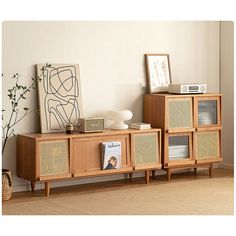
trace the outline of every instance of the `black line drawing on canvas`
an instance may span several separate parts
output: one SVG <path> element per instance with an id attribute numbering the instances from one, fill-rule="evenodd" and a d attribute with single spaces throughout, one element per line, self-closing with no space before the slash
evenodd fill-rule
<path id="1" fill-rule="evenodd" d="M 79 101 L 81 98 L 79 81 L 79 67 L 74 65 L 50 65 L 50 67 L 44 67 L 42 71 L 41 82 L 41 95 L 43 94 L 40 108 L 42 117 L 44 117 L 45 121 L 41 121 L 41 125 L 44 122 L 45 124 L 45 129 L 48 131 L 55 132 L 65 130 L 66 125 L 70 123 L 76 125 L 80 116 L 81 118 L 81 107 Z"/>

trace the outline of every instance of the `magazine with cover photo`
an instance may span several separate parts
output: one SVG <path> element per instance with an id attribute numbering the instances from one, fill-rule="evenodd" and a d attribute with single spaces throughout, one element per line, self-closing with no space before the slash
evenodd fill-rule
<path id="1" fill-rule="evenodd" d="M 102 165 L 103 170 L 116 169 L 122 168 L 121 167 L 121 141 L 114 141 L 112 142 L 103 142 L 102 145 L 102 158 L 103 162 Z"/>

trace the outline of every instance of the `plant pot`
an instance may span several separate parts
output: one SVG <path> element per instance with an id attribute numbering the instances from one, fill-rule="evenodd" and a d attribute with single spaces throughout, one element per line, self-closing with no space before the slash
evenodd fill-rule
<path id="1" fill-rule="evenodd" d="M 2 200 L 5 201 L 9 200 L 12 196 L 13 189 L 12 178 L 10 170 L 4 169 L 2 169 Z"/>

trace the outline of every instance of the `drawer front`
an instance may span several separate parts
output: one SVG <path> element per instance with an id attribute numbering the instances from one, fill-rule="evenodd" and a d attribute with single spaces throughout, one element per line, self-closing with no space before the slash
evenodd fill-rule
<path id="1" fill-rule="evenodd" d="M 193 127 L 193 123 L 192 102 L 192 98 L 183 98 L 179 99 L 168 99 L 167 106 L 167 118 L 168 116 L 167 123 L 167 127 L 168 129 L 183 128 L 191 128 Z"/>
<path id="2" fill-rule="evenodd" d="M 68 140 L 62 140 L 56 141 L 40 141 L 39 144 L 39 152 L 40 172 L 40 176 L 55 175 L 65 174 L 70 172 L 69 169 L 69 147 Z"/>
<path id="3" fill-rule="evenodd" d="M 197 160 L 201 160 L 215 158 L 219 158 L 220 156 L 220 131 L 209 131 L 205 132 L 197 132 L 196 135 L 196 158 Z"/>
<path id="4" fill-rule="evenodd" d="M 152 166 L 155 165 L 160 164 L 160 136 L 156 133 L 146 133 L 142 134 L 132 134 L 132 140 L 131 138 L 132 146 L 131 148 L 132 152 L 132 158 L 135 170 L 137 167 L 144 166 L 146 167 L 150 165 Z"/>

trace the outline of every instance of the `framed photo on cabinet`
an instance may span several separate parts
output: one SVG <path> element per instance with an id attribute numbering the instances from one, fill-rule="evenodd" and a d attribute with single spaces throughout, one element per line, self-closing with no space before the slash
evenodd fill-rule
<path id="1" fill-rule="evenodd" d="M 147 75 L 147 81 L 148 93 L 153 93 L 164 92 L 168 91 L 168 86 L 171 82 L 171 75 L 170 70 L 169 55 L 167 54 L 145 54 L 146 69 Z"/>

